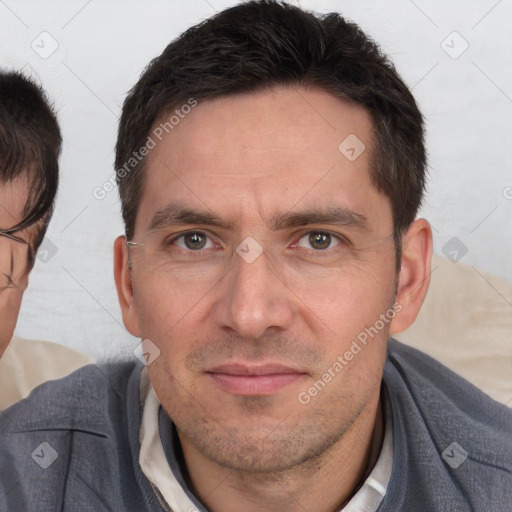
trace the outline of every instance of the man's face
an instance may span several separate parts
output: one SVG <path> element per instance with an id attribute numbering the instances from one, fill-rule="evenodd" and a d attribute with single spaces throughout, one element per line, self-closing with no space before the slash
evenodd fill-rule
<path id="1" fill-rule="evenodd" d="M 10 239 L 4 236 L 0 236 L 0 358 L 11 340 L 17 320 L 21 304 L 22 297 L 28 282 L 28 268 L 30 245 L 26 243 Z M 15 225 L 22 220 L 28 195 L 28 187 L 27 180 L 23 178 L 6 183 L 0 183 L 0 228 L 7 229 Z M 24 231 L 13 234 L 21 240 L 29 241 L 28 232 Z"/>
<path id="2" fill-rule="evenodd" d="M 149 375 L 159 400 L 175 423 L 185 450 L 197 450 L 219 464 L 239 470 L 272 471 L 287 469 L 325 451 L 339 439 L 378 398 L 396 282 L 392 213 L 389 200 L 371 184 L 369 169 L 372 124 L 366 111 L 317 89 L 277 88 L 267 91 L 199 103 L 149 154 L 146 168 L 147 178 L 135 228 L 134 242 L 140 244 L 129 249 L 134 300 L 124 319 L 131 332 L 149 341 Z"/>

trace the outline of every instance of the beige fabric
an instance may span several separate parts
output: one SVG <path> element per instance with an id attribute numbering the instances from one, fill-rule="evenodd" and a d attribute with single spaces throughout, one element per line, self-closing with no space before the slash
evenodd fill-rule
<path id="1" fill-rule="evenodd" d="M 415 347 L 435 358 L 478 387 L 496 400 L 512 407 L 512 283 L 462 263 L 454 263 L 444 257 L 434 256 L 432 263 L 431 285 L 424 305 L 415 323 L 408 330 L 393 336 L 398 340 Z"/>
<path id="2" fill-rule="evenodd" d="M 71 373 L 75 370 L 94 361 L 90 357 L 58 344 L 49 342 L 23 339 L 14 337 L 2 356 L 0 360 L 0 411 L 5 409 L 17 401 L 28 396 L 31 390 L 46 381 L 63 377 Z"/>

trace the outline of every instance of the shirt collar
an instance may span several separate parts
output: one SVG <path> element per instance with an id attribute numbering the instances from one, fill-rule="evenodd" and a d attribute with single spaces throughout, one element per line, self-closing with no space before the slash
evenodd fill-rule
<path id="1" fill-rule="evenodd" d="M 143 368 L 141 374 L 139 387 L 142 412 L 142 418 L 140 430 L 140 441 L 141 445 L 139 461 L 142 471 L 151 484 L 164 510 L 178 512 L 208 512 L 188 488 L 179 463 L 181 449 L 174 425 L 161 406 L 149 380 L 147 369 Z M 393 458 L 393 438 L 391 408 L 384 392 L 386 423 L 383 444 L 377 463 L 359 490 L 340 512 L 375 512 L 384 498 L 391 474 Z"/>

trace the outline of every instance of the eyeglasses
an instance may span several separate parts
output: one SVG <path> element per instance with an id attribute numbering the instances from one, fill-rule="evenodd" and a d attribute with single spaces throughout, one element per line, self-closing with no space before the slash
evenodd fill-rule
<path id="1" fill-rule="evenodd" d="M 30 268 L 34 260 L 34 252 L 29 242 L 11 233 L 0 231 L 0 291 L 10 288 L 14 288 L 18 286 L 22 277 L 24 276 L 28 268 Z"/>
<path id="2" fill-rule="evenodd" d="M 178 232 L 174 230 L 165 228 L 149 232 L 138 242 L 131 240 L 126 242 L 129 252 L 136 250 L 138 254 L 135 258 L 146 268 L 155 272 L 170 273 L 194 270 L 194 276 L 218 268 L 229 268 L 234 256 L 239 256 L 247 263 L 252 263 L 263 254 L 271 260 L 273 268 L 277 270 L 295 270 L 299 272 L 325 274 L 326 269 L 335 268 L 368 258 L 383 244 L 393 239 L 393 234 L 378 239 L 360 236 L 350 238 L 344 234 L 327 230 L 310 228 L 295 232 L 288 240 L 280 239 L 274 232 L 275 240 L 257 240 L 251 236 L 236 241 L 220 237 L 206 229 L 196 229 Z"/>

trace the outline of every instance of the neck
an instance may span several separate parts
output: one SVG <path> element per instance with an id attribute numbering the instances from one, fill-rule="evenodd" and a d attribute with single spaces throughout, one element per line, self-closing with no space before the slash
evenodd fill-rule
<path id="1" fill-rule="evenodd" d="M 237 512 L 241 510 L 245 512 L 302 512 L 306 510 L 314 510 L 320 512 L 335 512 L 345 505 L 357 491 L 375 465 L 382 445 L 384 428 L 381 411 L 381 402 L 378 395 L 373 402 L 368 404 L 349 430 L 336 442 L 320 455 L 301 464 L 277 473 L 253 473 L 236 471 L 227 467 L 219 465 L 201 453 L 190 443 L 180 435 L 183 451 L 188 472 L 188 483 L 195 494 L 211 512 Z"/>

